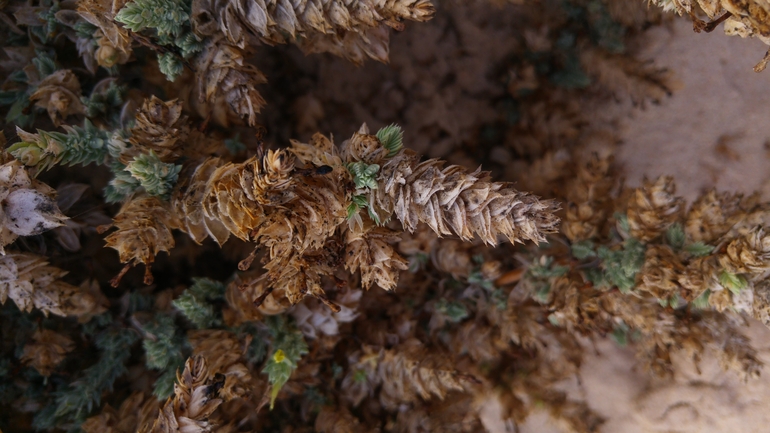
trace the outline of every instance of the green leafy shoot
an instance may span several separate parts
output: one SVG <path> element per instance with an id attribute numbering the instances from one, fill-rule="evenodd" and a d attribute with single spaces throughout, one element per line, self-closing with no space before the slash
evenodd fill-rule
<path id="1" fill-rule="evenodd" d="M 281 316 L 272 316 L 267 324 L 273 337 L 273 350 L 263 371 L 268 376 L 268 380 L 271 385 L 270 392 L 270 408 L 273 409 L 275 400 L 280 390 L 290 377 L 302 356 L 308 353 L 308 347 L 300 331 L 291 326 Z"/>
<path id="2" fill-rule="evenodd" d="M 532 264 L 527 271 L 533 278 L 556 278 L 565 275 L 569 270 L 568 266 L 555 265 L 553 257 L 549 256 L 541 256 L 538 262 Z"/>
<path id="3" fill-rule="evenodd" d="M 108 146 L 109 136 L 108 132 L 99 129 L 86 119 L 82 128 L 77 126 L 73 127 L 65 125 L 61 127 L 67 132 L 49 132 L 38 130 L 36 134 L 28 134 L 32 141 L 21 141 L 11 146 L 7 149 L 14 157 L 27 166 L 36 167 L 41 171 L 45 171 L 58 164 L 71 165 L 79 164 L 84 165 L 92 163 L 104 164 L 108 155 Z"/>
<path id="4" fill-rule="evenodd" d="M 460 322 L 468 317 L 469 313 L 465 305 L 459 302 L 448 301 L 445 299 L 440 299 L 435 305 L 435 310 L 439 313 L 446 317 L 449 322 L 456 323 Z"/>
<path id="5" fill-rule="evenodd" d="M 240 133 L 236 133 L 235 137 L 224 140 L 224 144 L 227 149 L 231 154 L 236 155 L 246 150 L 247 148 L 245 144 L 240 140 Z"/>
<path id="6" fill-rule="evenodd" d="M 685 233 L 682 224 L 677 222 L 670 226 L 665 233 L 666 241 L 670 246 L 676 250 L 680 249 L 684 246 L 685 240 Z"/>
<path id="7" fill-rule="evenodd" d="M 579 260 L 582 260 L 594 257 L 597 255 L 595 249 L 594 243 L 589 240 L 584 240 L 576 242 L 571 245 L 571 250 L 573 257 Z"/>
<path id="8" fill-rule="evenodd" d="M 392 157 L 398 153 L 403 146 L 403 132 L 401 127 L 395 124 L 392 124 L 377 131 L 376 136 L 380 142 L 388 151 L 388 157 Z"/>
<path id="9" fill-rule="evenodd" d="M 409 272 L 415 273 L 424 268 L 427 263 L 429 259 L 429 255 L 424 253 L 419 252 L 414 254 L 409 257 Z"/>
<path id="10" fill-rule="evenodd" d="M 602 266 L 604 270 L 604 276 L 608 282 L 617 287 L 623 293 L 627 293 L 631 291 L 635 285 L 635 277 L 643 265 L 646 248 L 644 245 L 634 238 L 630 238 L 625 241 L 622 249 L 615 251 L 605 247 L 600 247 L 598 251 L 598 256 L 603 261 Z"/>
<path id="11" fill-rule="evenodd" d="M 107 186 L 104 191 L 105 199 L 106 203 L 115 203 L 122 202 L 129 198 L 135 191 L 141 187 L 139 180 L 133 177 L 130 172 L 125 170 L 125 166 L 119 162 L 116 162 L 111 168 L 114 176 Z"/>
<path id="12" fill-rule="evenodd" d="M 630 228 L 627 215 L 620 213 L 614 213 L 614 217 L 616 221 L 616 226 L 621 236 L 627 236 L 630 230 Z"/>
<path id="13" fill-rule="evenodd" d="M 160 72 L 163 73 L 168 81 L 174 82 L 177 77 L 182 74 L 184 67 L 181 59 L 176 54 L 169 52 L 158 54 L 158 64 Z"/>
<path id="14" fill-rule="evenodd" d="M 618 346 L 623 347 L 627 346 L 629 342 L 629 333 L 630 329 L 623 321 L 615 326 L 611 334 L 611 338 L 615 341 Z"/>
<path id="15" fill-rule="evenodd" d="M 124 86 L 117 85 L 115 80 L 111 80 L 105 88 L 98 92 L 94 92 L 88 97 L 81 97 L 81 101 L 85 108 L 86 117 L 91 118 L 108 115 L 112 113 L 118 114 L 124 101 L 123 96 L 126 90 Z"/>
<path id="16" fill-rule="evenodd" d="M 123 25 L 130 30 L 136 32 L 140 32 L 146 29 L 156 29 L 158 36 L 177 36 L 182 32 L 184 24 L 188 23 L 190 18 L 189 13 L 189 4 L 183 1 L 165 0 L 136 0 L 126 4 L 115 16 L 115 20 Z"/>
<path id="17" fill-rule="evenodd" d="M 711 293 L 711 289 L 706 289 L 702 294 L 692 301 L 692 305 L 694 308 L 703 310 L 709 307 L 709 298 Z"/>
<path id="18" fill-rule="evenodd" d="M 60 392 L 56 399 L 55 417 L 62 420 L 74 420 L 89 414 L 92 410 L 100 405 L 102 393 L 111 389 L 116 379 L 127 372 L 126 364 L 131 354 L 130 348 L 137 339 L 136 334 L 129 329 L 111 328 L 99 333 L 95 340 L 96 347 L 100 349 L 100 354 L 96 363 L 83 371 L 83 375 L 79 377 L 66 388 Z"/>
<path id="19" fill-rule="evenodd" d="M 186 357 L 184 352 L 187 346 L 186 338 L 182 335 L 177 333 L 177 327 L 172 316 L 164 314 L 157 314 L 154 319 L 143 327 L 146 333 L 143 343 L 146 359 L 146 363 L 149 368 L 161 370 L 161 374 L 155 384 L 154 393 L 157 397 L 163 399 L 169 396 L 173 391 L 176 370 L 183 366 Z"/>
<path id="20" fill-rule="evenodd" d="M 222 324 L 220 309 L 211 303 L 217 301 L 224 299 L 225 287 L 222 283 L 205 278 L 195 278 L 193 285 L 188 288 L 183 294 L 172 302 L 172 305 L 180 311 L 191 322 L 199 329 L 215 328 Z"/>
<path id="21" fill-rule="evenodd" d="M 178 175 L 181 170 L 182 166 L 169 163 L 162 162 L 154 152 L 151 151 L 147 154 L 142 154 L 136 157 L 126 165 L 126 169 L 140 184 L 150 195 L 167 199 L 177 181 Z"/>
<path id="22" fill-rule="evenodd" d="M 357 161 L 347 165 L 348 170 L 353 177 L 356 188 L 361 189 L 377 189 L 377 181 L 376 176 L 379 170 L 380 166 L 376 164 L 367 165 L 365 162 Z"/>
<path id="23" fill-rule="evenodd" d="M 477 285 L 485 289 L 490 291 L 494 289 L 494 283 L 484 277 L 479 268 L 470 273 L 468 279 L 468 283 L 472 284 Z"/>
<path id="24" fill-rule="evenodd" d="M 715 248 L 714 246 L 709 245 L 702 242 L 695 242 L 685 246 L 684 249 L 687 253 L 695 257 L 703 257 L 707 256 L 712 253 Z"/>
<path id="25" fill-rule="evenodd" d="M 732 293 L 736 294 L 740 293 L 740 291 L 748 286 L 748 282 L 744 276 L 739 274 L 734 274 L 724 270 L 719 274 L 719 281 L 721 285 L 731 291 Z"/>

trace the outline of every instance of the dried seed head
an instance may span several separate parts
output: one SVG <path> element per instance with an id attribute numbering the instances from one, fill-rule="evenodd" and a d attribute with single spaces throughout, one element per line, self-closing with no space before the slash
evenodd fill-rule
<path id="1" fill-rule="evenodd" d="M 84 114 L 86 110 L 80 100 L 81 96 L 81 87 L 76 75 L 69 70 L 58 70 L 42 80 L 35 91 L 29 98 L 34 102 L 37 107 L 45 109 L 55 126 L 59 126 L 68 116 Z"/>
<path id="2" fill-rule="evenodd" d="M 674 195 L 676 188 L 672 177 L 661 176 L 654 182 L 645 180 L 643 186 L 634 191 L 629 201 L 627 213 L 631 237 L 644 241 L 649 241 L 661 235 L 670 226 L 679 219 L 683 210 L 683 199 Z"/>
<path id="3" fill-rule="evenodd" d="M 749 233 L 733 240 L 727 245 L 725 253 L 719 256 L 719 261 L 723 268 L 729 272 L 735 274 L 749 273 L 758 274 L 770 269 L 770 235 L 766 234 L 763 228 L 757 227 Z"/>
<path id="4" fill-rule="evenodd" d="M 678 281 L 681 277 L 685 269 L 679 258 L 670 247 L 663 245 L 651 245 L 646 249 L 644 265 L 637 275 L 637 280 L 639 283 L 637 287 L 639 291 L 647 292 L 656 298 L 666 300 L 679 293 L 679 286 Z"/>
<path id="5" fill-rule="evenodd" d="M 143 102 L 141 109 L 137 112 L 135 124 L 131 130 L 131 136 L 128 141 L 133 145 L 121 154 L 121 161 L 126 164 L 139 155 L 153 151 L 162 162 L 173 162 L 181 156 L 181 148 L 187 140 L 190 132 L 190 128 L 187 116 L 182 116 L 182 103 L 176 99 L 165 102 L 154 96 L 150 97 Z"/>

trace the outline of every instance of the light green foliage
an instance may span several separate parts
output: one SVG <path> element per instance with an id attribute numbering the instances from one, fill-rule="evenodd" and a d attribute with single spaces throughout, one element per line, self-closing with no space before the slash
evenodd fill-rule
<path id="1" fill-rule="evenodd" d="M 109 183 L 104 190 L 105 200 L 108 203 L 115 203 L 124 201 L 132 195 L 137 189 L 141 187 L 140 181 L 136 179 L 126 170 L 124 165 L 116 161 L 111 168 L 114 174 L 114 178 Z"/>
<path id="2" fill-rule="evenodd" d="M 160 72 L 164 74 L 168 81 L 172 82 L 184 71 L 184 66 L 180 58 L 176 55 L 170 52 L 165 52 L 167 53 L 158 54 L 158 63 Z"/>
<path id="3" fill-rule="evenodd" d="M 448 301 L 445 299 L 440 299 L 435 305 L 436 311 L 446 317 L 449 322 L 456 323 L 461 321 L 468 317 L 469 315 L 468 309 L 461 302 Z"/>
<path id="4" fill-rule="evenodd" d="M 709 288 L 698 297 L 692 301 L 692 306 L 697 309 L 705 309 L 709 307 L 709 299 L 711 292 Z"/>
<path id="5" fill-rule="evenodd" d="M 377 176 L 380 166 L 376 164 L 367 165 L 365 162 L 357 161 L 347 165 L 348 170 L 353 177 L 356 188 L 363 189 L 377 189 Z"/>
<path id="6" fill-rule="evenodd" d="M 44 78 L 52 74 L 59 69 L 53 57 L 46 52 L 41 50 L 36 53 L 36 57 L 32 59 L 32 62 L 36 68 L 41 78 Z"/>
<path id="7" fill-rule="evenodd" d="M 616 221 L 616 226 L 621 235 L 626 235 L 630 232 L 630 228 L 627 215 L 620 213 L 614 213 L 614 217 Z"/>
<path id="8" fill-rule="evenodd" d="M 138 181 L 148 194 L 166 199 L 175 185 L 182 166 L 169 163 L 162 162 L 152 150 L 147 154 L 142 154 L 136 157 L 126 166 L 126 170 Z"/>
<path id="9" fill-rule="evenodd" d="M 103 164 L 108 156 L 108 146 L 109 136 L 107 132 L 99 129 L 86 119 L 83 127 L 62 126 L 66 133 L 58 132 L 49 132 L 38 130 L 38 141 L 29 142 L 21 141 L 9 147 L 8 151 L 25 165 L 36 167 L 41 170 L 46 170 L 57 164 L 72 165 L 79 164 L 84 165 L 92 163 Z"/>
<path id="10" fill-rule="evenodd" d="M 391 157 L 398 153 L 403 146 L 403 131 L 401 127 L 395 124 L 392 124 L 377 131 L 376 136 L 380 142 L 389 152 L 387 157 Z"/>
<path id="11" fill-rule="evenodd" d="M 707 256 L 713 252 L 714 247 L 706 244 L 702 242 L 697 242 L 686 245 L 684 248 L 687 253 L 695 257 L 702 257 Z"/>
<path id="12" fill-rule="evenodd" d="M 268 374 L 268 380 L 271 385 L 270 398 L 270 408 L 273 409 L 275 400 L 280 390 L 290 377 L 302 356 L 308 353 L 308 347 L 301 332 L 286 322 L 284 318 L 280 316 L 272 316 L 266 321 L 273 339 L 272 352 L 262 373 Z"/>
<path id="13" fill-rule="evenodd" d="M 85 113 L 88 118 L 96 118 L 94 117 L 109 115 L 113 113 L 118 114 L 123 102 L 123 95 L 126 90 L 125 86 L 117 85 L 115 81 L 111 81 L 105 90 L 98 92 L 94 92 L 88 97 L 81 97 L 81 101 L 85 108 Z"/>
<path id="14" fill-rule="evenodd" d="M 186 60 L 202 50 L 204 45 L 202 40 L 199 39 L 197 35 L 191 31 L 186 31 L 179 36 L 174 40 L 174 44 L 180 49 L 182 57 Z"/>
<path id="15" fill-rule="evenodd" d="M 135 0 L 125 5 L 118 13 L 115 17 L 115 20 L 125 25 L 125 27 L 135 32 L 139 32 L 148 29 L 153 29 L 157 31 L 158 36 L 178 36 L 182 30 L 184 24 L 189 22 L 189 7 L 184 1 L 166 0 Z"/>
<path id="16" fill-rule="evenodd" d="M 731 291 L 732 293 L 737 294 L 742 290 L 748 286 L 748 281 L 743 275 L 730 273 L 730 272 L 723 270 L 719 275 L 719 281 L 721 285 Z"/>
<path id="17" fill-rule="evenodd" d="M 146 359 L 146 365 L 150 368 L 163 371 L 155 383 L 154 394 L 161 399 L 167 398 L 173 390 L 173 385 L 176 370 L 183 366 L 186 357 L 184 353 L 187 343 L 185 337 L 177 334 L 177 327 L 172 317 L 164 314 L 157 314 L 154 319 L 143 327 L 146 333 L 143 343 Z"/>
<path id="18" fill-rule="evenodd" d="M 224 299 L 225 287 L 222 283 L 205 278 L 194 278 L 194 284 L 187 289 L 180 297 L 172 301 L 172 305 L 176 308 L 199 329 L 213 328 L 221 325 L 221 309 L 212 305 L 212 301 L 218 301 Z"/>
<path id="19" fill-rule="evenodd" d="M 629 238 L 624 243 L 622 249 L 614 251 L 606 247 L 600 247 L 598 250 L 598 256 L 603 260 L 602 267 L 604 271 L 604 277 L 606 281 L 615 286 L 623 293 L 627 293 L 631 291 L 635 285 L 635 279 L 636 275 L 643 266 L 646 247 L 637 240 L 633 238 Z"/>
<path id="20" fill-rule="evenodd" d="M 672 224 L 668 229 L 665 234 L 666 242 L 673 248 L 677 250 L 681 249 L 685 243 L 685 234 L 683 226 L 679 222 Z"/>
<path id="21" fill-rule="evenodd" d="M 611 338 L 620 346 L 623 347 L 627 345 L 629 341 L 628 335 L 629 331 L 629 328 L 623 321 L 615 326 L 611 334 Z"/>
<path id="22" fill-rule="evenodd" d="M 576 242 L 571 245 L 571 250 L 572 254 L 576 259 L 581 260 L 591 258 L 596 256 L 595 246 L 593 242 L 589 240 L 585 240 Z"/>
<path id="23" fill-rule="evenodd" d="M 368 215 L 377 225 L 382 225 L 379 216 L 375 213 L 372 210 L 369 206 L 368 200 L 366 194 L 360 194 L 352 197 L 351 203 L 347 206 L 347 218 L 349 219 L 353 218 L 357 214 L 360 209 L 367 209 Z"/>

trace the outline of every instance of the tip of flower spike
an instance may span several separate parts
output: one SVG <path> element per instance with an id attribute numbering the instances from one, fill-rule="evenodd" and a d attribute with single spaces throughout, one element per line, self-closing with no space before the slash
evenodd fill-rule
<path id="1" fill-rule="evenodd" d="M 376 136 L 380 142 L 389 152 L 388 157 L 394 156 L 403 146 L 403 131 L 401 127 L 395 124 L 392 124 L 377 131 Z"/>

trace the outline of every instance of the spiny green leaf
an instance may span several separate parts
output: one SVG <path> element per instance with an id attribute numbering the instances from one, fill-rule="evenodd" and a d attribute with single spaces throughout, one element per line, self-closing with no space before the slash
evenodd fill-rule
<path id="1" fill-rule="evenodd" d="M 721 285 L 726 288 L 729 289 L 732 293 L 737 294 L 743 289 L 747 287 L 748 282 L 744 276 L 739 274 L 734 274 L 724 270 L 719 274 L 719 280 Z"/>
<path id="2" fill-rule="evenodd" d="M 667 230 L 665 234 L 667 243 L 673 248 L 678 250 L 684 246 L 685 238 L 685 233 L 682 224 L 677 222 L 670 226 Z"/>
<path id="3" fill-rule="evenodd" d="M 715 247 L 704 243 L 699 241 L 699 242 L 692 243 L 685 246 L 684 248 L 687 253 L 695 257 L 703 257 L 707 256 L 712 253 Z"/>
<path id="4" fill-rule="evenodd" d="M 697 309 L 705 309 L 709 307 L 709 298 L 711 293 L 711 289 L 706 289 L 702 294 L 692 301 L 692 306 Z"/>
<path id="5" fill-rule="evenodd" d="M 377 131 L 376 135 L 381 144 L 389 151 L 387 156 L 392 157 L 399 152 L 399 151 L 403 146 L 403 132 L 401 127 L 395 124 L 392 124 Z"/>

